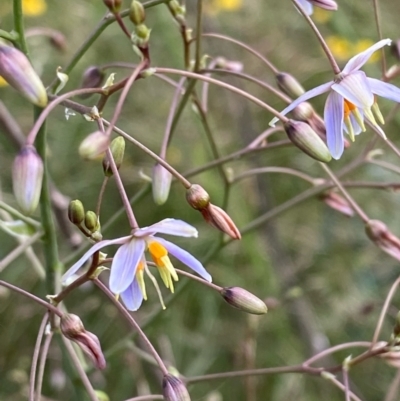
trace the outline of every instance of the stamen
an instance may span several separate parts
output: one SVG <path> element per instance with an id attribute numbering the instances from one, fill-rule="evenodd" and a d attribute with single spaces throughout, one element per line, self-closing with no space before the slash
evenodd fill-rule
<path id="1" fill-rule="evenodd" d="M 372 110 L 375 115 L 380 123 L 383 125 L 385 124 L 383 115 L 382 114 L 379 107 L 378 103 L 375 101 L 372 106 Z"/>
<path id="2" fill-rule="evenodd" d="M 356 108 L 357 109 L 353 110 L 353 115 L 357 122 L 360 127 L 361 127 L 362 131 L 363 132 L 367 131 L 366 130 L 362 116 L 358 109 Z"/>
<path id="3" fill-rule="evenodd" d="M 139 285 L 139 287 L 143 296 L 144 300 L 147 300 L 147 296 L 144 278 L 144 264 L 143 262 L 139 262 L 139 263 L 136 274 L 136 279 Z"/>
<path id="4" fill-rule="evenodd" d="M 349 117 L 345 117 L 344 122 L 347 128 L 348 134 L 352 142 L 356 141 L 355 140 L 355 138 L 353 126 Z"/>
<path id="5" fill-rule="evenodd" d="M 147 275 L 150 279 L 152 281 L 157 293 L 163 310 L 167 309 L 163 300 L 162 294 L 157 281 L 148 268 L 147 264 L 146 266 L 145 264 L 145 271 Z"/>

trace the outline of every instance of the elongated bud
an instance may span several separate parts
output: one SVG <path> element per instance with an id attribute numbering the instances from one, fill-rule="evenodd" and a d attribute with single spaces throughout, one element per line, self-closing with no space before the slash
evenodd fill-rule
<path id="1" fill-rule="evenodd" d="M 324 162 L 329 162 L 332 158 L 332 157 L 326 145 L 313 129 L 306 123 L 300 121 L 290 120 L 283 125 L 287 134 L 292 143 L 305 153 L 311 157 L 319 161 Z"/>
<path id="2" fill-rule="evenodd" d="M 27 146 L 22 149 L 15 159 L 12 172 L 14 194 L 18 204 L 23 212 L 28 215 L 33 213 L 36 209 L 39 202 L 42 185 L 43 175 L 43 162 L 33 146 Z"/>
<path id="3" fill-rule="evenodd" d="M 116 13 L 119 12 L 120 9 L 122 4 L 122 0 L 103 0 L 103 2 L 106 6 L 112 13 Z"/>
<path id="4" fill-rule="evenodd" d="M 212 226 L 225 233 L 234 239 L 241 239 L 241 235 L 238 229 L 233 221 L 227 213 L 222 209 L 210 203 L 206 208 L 200 210 L 205 220 Z"/>
<path id="5" fill-rule="evenodd" d="M 71 222 L 76 225 L 80 225 L 84 220 L 85 218 L 85 212 L 84 207 L 81 201 L 79 200 L 72 200 L 69 205 L 68 210 L 68 217 Z"/>
<path id="6" fill-rule="evenodd" d="M 331 11 L 335 11 L 339 8 L 338 7 L 337 3 L 333 0 L 308 0 L 309 2 L 318 7 Z"/>
<path id="7" fill-rule="evenodd" d="M 279 72 L 275 77 L 279 88 L 290 97 L 296 98 L 300 96 L 305 93 L 305 90 L 302 85 L 298 82 L 296 78 L 291 75 L 291 74 L 283 72 Z"/>
<path id="8" fill-rule="evenodd" d="M 156 204 L 161 205 L 165 203 L 168 198 L 172 179 L 171 173 L 162 166 L 160 164 L 156 164 L 153 169 L 152 182 L 152 188 L 153 198 Z"/>
<path id="9" fill-rule="evenodd" d="M 142 24 L 145 20 L 145 10 L 141 2 L 137 1 L 138 0 L 133 0 L 131 4 L 129 13 L 129 17 L 131 21 L 134 25 L 138 25 Z"/>
<path id="10" fill-rule="evenodd" d="M 369 238 L 379 247 L 394 258 L 400 261 L 400 239 L 392 233 L 384 223 L 378 220 L 369 220 L 365 227 L 366 233 Z"/>
<path id="11" fill-rule="evenodd" d="M 354 211 L 349 202 L 341 195 L 337 193 L 332 191 L 330 191 L 323 193 L 320 197 L 320 198 L 326 205 L 348 217 L 352 217 L 354 215 Z"/>
<path id="12" fill-rule="evenodd" d="M 42 82 L 25 55 L 19 50 L 11 46 L 6 45 L 3 41 L 0 41 L 0 74 L 7 82 L 31 102 L 36 105 L 43 108 L 47 105 L 48 101 L 46 90 Z"/>
<path id="13" fill-rule="evenodd" d="M 118 170 L 119 170 L 120 167 L 123 161 L 125 149 L 125 139 L 121 136 L 116 138 L 111 142 L 110 147 L 111 152 L 113 156 L 114 161 Z M 109 177 L 113 175 L 113 173 L 107 155 L 104 155 L 103 162 L 102 161 L 104 174 Z"/>
<path id="14" fill-rule="evenodd" d="M 238 61 L 228 60 L 226 58 L 222 57 L 218 57 L 216 60 L 216 67 L 225 69 L 229 71 L 235 72 L 239 72 L 238 73 L 243 71 L 243 63 Z"/>
<path id="15" fill-rule="evenodd" d="M 95 212 L 91 211 L 87 211 L 85 215 L 85 226 L 90 232 L 94 232 L 99 230 L 100 228 L 98 217 Z"/>
<path id="16" fill-rule="evenodd" d="M 197 210 L 201 210 L 205 208 L 209 205 L 210 201 L 210 197 L 203 187 L 197 184 L 193 184 L 187 191 L 186 193 L 186 197 L 187 201 L 191 207 Z"/>
<path id="17" fill-rule="evenodd" d="M 185 19 L 186 11 L 185 7 L 180 4 L 177 0 L 172 0 L 167 3 L 167 5 L 172 15 L 178 23 L 183 24 L 185 23 Z"/>
<path id="18" fill-rule="evenodd" d="M 108 148 L 110 144 L 109 137 L 104 133 L 100 131 L 96 131 L 85 138 L 82 142 L 79 147 L 79 153 L 82 158 L 88 160 L 93 160 L 97 158 L 103 154 Z"/>
<path id="19" fill-rule="evenodd" d="M 80 88 L 96 88 L 101 87 L 102 84 L 105 76 L 104 72 L 98 67 L 96 66 L 90 66 L 83 72 Z M 89 97 L 93 94 L 83 94 L 78 97 L 84 99 Z"/>
<path id="20" fill-rule="evenodd" d="M 183 382 L 178 378 L 170 374 L 164 376 L 162 385 L 163 389 L 163 395 L 165 401 L 191 401 L 190 396 Z"/>
<path id="21" fill-rule="evenodd" d="M 65 314 L 61 317 L 60 324 L 60 328 L 63 335 L 70 340 L 75 342 L 79 346 L 92 361 L 96 368 L 103 369 L 106 367 L 106 362 L 101 347 L 100 343 L 96 335 L 85 330 L 85 329 L 81 320 L 77 315 L 71 314 Z"/>
<path id="22" fill-rule="evenodd" d="M 238 287 L 224 287 L 220 292 L 225 301 L 234 307 L 238 309 L 247 313 L 253 314 L 260 315 L 267 313 L 268 309 L 265 303 L 260 299 L 246 290 L 242 288 Z"/>

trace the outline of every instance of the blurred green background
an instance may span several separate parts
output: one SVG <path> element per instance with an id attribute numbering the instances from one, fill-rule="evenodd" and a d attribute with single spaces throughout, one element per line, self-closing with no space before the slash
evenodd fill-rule
<path id="1" fill-rule="evenodd" d="M 243 287 L 265 300 L 270 308 L 269 314 L 261 317 L 250 316 L 232 309 L 214 292 L 194 281 L 144 330 L 163 357 L 187 377 L 239 369 L 293 365 L 330 346 L 351 341 L 370 341 L 383 303 L 389 288 L 398 275 L 398 263 L 373 245 L 365 236 L 362 222 L 357 218 L 348 219 L 314 198 L 280 215 L 224 249 L 206 265 L 218 285 Z M 222 33 L 243 41 L 267 57 L 280 69 L 294 75 L 309 89 L 332 78 L 330 68 L 311 30 L 289 1 L 237 1 L 205 0 L 204 31 Z M 95 388 L 108 394 L 111 400 L 125 400 L 137 394 L 161 393 L 159 371 L 141 358 L 135 347 L 142 347 L 138 340 L 120 342 L 131 331 L 112 304 L 92 285 L 85 285 L 68 297 L 65 303 L 69 311 L 80 316 L 88 330 L 97 335 L 107 356 L 107 368 L 104 372 L 91 371 L 89 376 Z M 52 81 L 57 67 L 66 65 L 76 50 L 105 14 L 104 2 L 75 0 L 39 2 L 31 0 L 26 5 L 32 7 L 26 18 L 27 32 L 38 27 L 53 28 L 65 35 L 65 51 L 58 51 L 43 35 L 28 38 L 31 60 L 47 86 Z M 43 309 L 19 295 L 0 287 L 0 400 L 27 400 L 30 364 Z M 103 178 L 101 162 L 84 162 L 78 156 L 78 144 L 97 127 L 77 115 L 66 120 L 64 108 L 59 106 L 48 119 L 50 168 L 53 181 L 65 197 L 81 199 L 87 209 L 94 209 Z M 289 374 L 203 382 L 188 386 L 193 400 L 209 400 L 344 400 L 344 394 L 324 379 L 302 375 Z M 266 129 L 272 116 L 244 99 L 216 87 L 210 87 L 208 120 L 221 155 L 227 155 L 244 147 Z M 154 151 L 159 152 L 174 89 L 154 76 L 134 84 L 117 125 Z M 338 0 L 339 11 L 335 13 L 317 12 L 315 17 L 323 35 L 335 49 L 341 66 L 365 44 L 369 45 L 377 41 L 372 2 Z M 270 174 L 245 179 L 232 187 L 227 210 L 240 229 L 260 215 L 308 188 L 309 184 L 295 177 Z M 156 206 L 149 193 L 133 207 L 140 225 L 146 226 L 167 217 L 185 220 L 199 229 L 199 240 L 176 239 L 178 243 L 202 261 L 221 235 L 202 220 L 202 216 L 187 205 L 183 187 L 173 185 L 169 199 L 163 206 Z M 197 115 L 187 105 L 168 151 L 167 160 L 182 173 L 199 166 L 214 158 Z M 147 10 L 146 25 L 152 29 L 150 47 L 153 66 L 183 68 L 182 47 L 178 29 L 164 4 Z M 88 400 L 83 387 L 56 335 L 51 345 L 43 385 L 43 400 Z M 121 61 L 137 63 L 130 44 L 117 25 L 111 24 L 76 66 L 64 91 L 78 87 L 83 71 L 89 66 Z M 224 165 L 234 176 L 254 167 L 283 166 L 298 169 L 316 177 L 325 177 L 317 163 L 293 147 L 254 154 Z M 380 360 L 369 360 L 350 371 L 351 387 L 363 400 L 382 401 L 397 370 Z M 395 234 L 400 234 L 399 195 L 391 191 L 354 189 L 350 192 L 371 217 L 385 221 Z M 207 38 L 203 40 L 204 53 L 242 62 L 246 73 L 274 85 L 274 76 L 261 62 L 239 47 L 217 39 Z M 140 174 L 150 175 L 154 162 L 131 144 L 127 144 L 126 156 L 120 172 L 130 197 L 148 185 Z M 45 285 L 24 255 L 0 271 L 0 278 L 44 298 L 47 294 Z M 17 150 L 7 133 L 0 127 L 1 188 L 3 200 L 16 207 L 11 188 L 10 168 Z M 26 134 L 32 125 L 32 106 L 11 88 L 1 86 L 0 98 Z M 400 3 L 394 0 L 381 0 L 380 4 L 383 37 L 399 38 Z M 216 168 L 191 179 L 207 188 L 215 204 L 222 205 L 225 187 Z M 263 88 L 236 78 L 215 75 L 220 79 L 244 89 L 280 110 L 286 106 Z M 365 164 L 347 178 L 355 180 L 396 181 L 398 176 L 376 166 Z M 114 182 L 110 182 L 103 203 L 101 219 L 103 226 L 122 206 Z M 374 135 L 368 129 L 345 153 L 342 160 L 329 164 L 335 172 L 357 157 Z M 148 282 L 149 298 L 133 316 L 144 323 L 159 307 L 157 295 Z M 127 235 L 129 227 L 123 216 L 102 233 L 106 239 Z M 60 256 L 70 264 L 78 258 L 59 226 Z M 381 340 L 388 340 L 397 314 L 400 297 L 396 295 L 383 329 Z M 0 3 L 0 28 L 12 31 L 12 1 Z M 399 146 L 400 113 L 384 128 L 388 137 Z M 19 244 L 2 231 L 0 253 L 2 259 Z M 348 354 L 358 355 L 359 349 L 336 353 L 323 361 L 325 367 L 340 364 Z M 381 159 L 399 165 L 399 160 L 381 140 L 376 147 L 385 151 Z M 380 62 L 376 60 L 366 65 L 365 71 L 374 77 L 380 77 Z M 195 28 L 195 2 L 187 1 L 188 25 Z M 111 118 L 118 96 L 113 96 L 104 111 L 105 118 Z M 385 116 L 392 110 L 393 104 L 383 99 L 379 104 Z M 323 113 L 324 95 L 312 101 L 317 111 Z M 128 71 L 120 69 L 110 69 L 120 80 Z M 386 48 L 389 66 L 398 62 Z M 41 243 L 33 247 L 42 260 Z M 91 107 L 97 99 L 81 100 Z M 392 83 L 400 85 L 399 77 Z"/>

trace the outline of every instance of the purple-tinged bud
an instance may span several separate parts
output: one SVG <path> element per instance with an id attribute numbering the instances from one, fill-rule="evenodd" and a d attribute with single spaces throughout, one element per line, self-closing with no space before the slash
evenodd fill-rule
<path id="1" fill-rule="evenodd" d="M 330 161 L 332 157 L 326 145 L 323 141 L 313 129 L 307 123 L 293 120 L 290 120 L 283 125 L 287 134 L 292 143 L 305 153 L 311 157 L 317 160 L 325 163 Z"/>
<path id="2" fill-rule="evenodd" d="M 67 46 L 66 42 L 66 38 L 65 35 L 58 31 L 57 31 L 53 33 L 52 34 L 50 38 L 50 42 L 57 50 L 62 51 L 62 52 L 66 50 Z"/>
<path id="3" fill-rule="evenodd" d="M 121 9 L 122 1 L 123 0 L 103 0 L 103 2 L 109 10 L 113 13 L 117 13 Z"/>
<path id="4" fill-rule="evenodd" d="M 332 191 L 330 191 L 323 193 L 320 197 L 320 198 L 326 205 L 348 217 L 352 217 L 354 215 L 354 211 L 349 202 L 341 195 L 337 193 Z"/>
<path id="5" fill-rule="evenodd" d="M 100 225 L 98 217 L 95 212 L 91 211 L 87 211 L 85 215 L 84 222 L 85 220 L 85 226 L 90 232 L 94 232 L 99 230 L 100 229 Z"/>
<path id="6" fill-rule="evenodd" d="M 43 108 L 47 105 L 48 101 L 46 90 L 42 82 L 25 55 L 19 50 L 0 41 L 0 74 L 7 82 L 24 96 L 31 102 L 36 105 Z"/>
<path id="7" fill-rule="evenodd" d="M 216 60 L 216 67 L 226 69 L 226 70 L 239 73 L 243 71 L 243 63 L 238 61 L 227 60 L 226 58 L 222 57 L 218 57 Z"/>
<path id="8" fill-rule="evenodd" d="M 153 169 L 152 182 L 152 190 L 154 202 L 158 205 L 162 205 L 167 201 L 169 194 L 172 178 L 171 173 L 162 166 L 160 164 L 156 164 Z"/>
<path id="9" fill-rule="evenodd" d="M 296 98 L 300 96 L 305 93 L 305 89 L 303 87 L 291 74 L 283 72 L 279 72 L 275 77 L 279 88 L 290 97 Z"/>
<path id="10" fill-rule="evenodd" d="M 103 369 L 106 367 L 106 362 L 101 347 L 100 343 L 96 335 L 85 330 L 85 329 L 81 320 L 77 315 L 71 314 L 65 314 L 61 317 L 60 324 L 60 328 L 63 335 L 70 340 L 75 342 L 79 346 L 92 361 L 96 368 Z"/>
<path id="11" fill-rule="evenodd" d="M 108 148 L 110 144 L 109 137 L 104 133 L 100 131 L 96 131 L 85 138 L 82 142 L 79 147 L 79 154 L 83 159 L 92 160 L 96 159 L 104 153 Z"/>
<path id="12" fill-rule="evenodd" d="M 177 377 L 170 374 L 164 376 L 162 385 L 163 389 L 163 395 L 165 401 L 191 401 L 190 396 L 183 382 Z"/>
<path id="13" fill-rule="evenodd" d="M 123 161 L 125 149 L 125 140 L 123 137 L 119 136 L 112 141 L 110 145 L 110 149 L 113 156 L 114 161 L 118 170 L 119 170 L 120 167 Z M 113 174 L 110 163 L 108 159 L 107 155 L 105 155 L 102 162 L 104 174 L 109 177 L 113 175 Z"/>
<path id="14" fill-rule="evenodd" d="M 318 7 L 331 11 L 335 11 L 339 8 L 338 7 L 337 3 L 333 0 L 308 0 L 309 2 Z"/>
<path id="15" fill-rule="evenodd" d="M 367 235 L 376 245 L 395 259 L 400 261 L 400 239 L 392 233 L 384 223 L 378 220 L 369 220 L 365 227 L 366 233 Z"/>
<path id="16" fill-rule="evenodd" d="M 187 191 L 186 193 L 186 197 L 187 201 L 191 207 L 197 210 L 201 210 L 205 208 L 209 205 L 210 201 L 210 197 L 208 193 L 206 192 L 204 188 L 197 184 L 193 184 Z"/>
<path id="17" fill-rule="evenodd" d="M 102 84 L 105 76 L 104 72 L 98 67 L 96 66 L 90 66 L 83 72 L 80 88 L 96 88 L 101 87 Z M 93 94 L 83 94 L 78 97 L 84 99 L 89 97 Z"/>
<path id="18" fill-rule="evenodd" d="M 69 205 L 68 210 L 68 217 L 71 222 L 76 225 L 80 225 L 84 220 L 85 218 L 85 212 L 84 207 L 81 201 L 79 200 L 72 200 Z"/>
<path id="19" fill-rule="evenodd" d="M 137 1 L 138 0 L 133 0 L 131 4 L 129 13 L 129 17 L 131 21 L 134 25 L 138 25 L 142 24 L 145 20 L 145 10 L 141 2 Z"/>
<path id="20" fill-rule="evenodd" d="M 23 212 L 28 215 L 33 213 L 36 209 L 39 202 L 41 192 L 43 176 L 43 162 L 33 146 L 27 146 L 22 149 L 15 159 L 12 172 L 14 194 L 18 204 Z"/>
<path id="21" fill-rule="evenodd" d="M 246 290 L 242 288 L 238 287 L 226 287 L 222 288 L 220 292 L 225 301 L 234 307 L 238 309 L 247 313 L 259 315 L 266 314 L 268 311 L 266 304 L 260 299 Z"/>
<path id="22" fill-rule="evenodd" d="M 207 223 L 208 223 L 215 228 L 225 233 L 234 239 L 241 239 L 241 235 L 238 229 L 233 221 L 227 213 L 222 209 L 210 203 L 206 208 L 200 210 L 203 216 Z"/>

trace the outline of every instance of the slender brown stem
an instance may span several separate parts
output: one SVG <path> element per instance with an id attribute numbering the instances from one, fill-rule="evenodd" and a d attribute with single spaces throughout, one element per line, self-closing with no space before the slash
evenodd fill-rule
<path id="1" fill-rule="evenodd" d="M 41 352 L 39 364 L 39 367 L 37 375 L 36 396 L 36 401 L 41 401 L 41 393 L 44 374 L 44 371 L 47 358 L 48 352 L 53 335 L 52 331 L 46 335 L 44 343 Z"/>
<path id="2" fill-rule="evenodd" d="M 101 205 L 107 184 L 109 180 L 109 176 L 105 176 L 103 180 L 98 199 L 95 212 L 97 216 L 100 216 Z"/>
<path id="3" fill-rule="evenodd" d="M 204 285 L 207 286 L 212 289 L 218 291 L 218 292 L 222 290 L 222 287 L 219 286 L 209 282 L 197 276 L 187 272 L 179 269 L 175 269 L 179 274 L 187 277 Z"/>
<path id="4" fill-rule="evenodd" d="M 382 40 L 383 38 L 380 19 L 379 5 L 379 1 L 377 0 L 373 0 L 374 15 L 376 27 L 377 29 L 379 40 Z M 386 55 L 384 50 L 382 47 L 381 52 L 381 61 L 382 77 L 385 78 L 386 74 L 387 67 L 386 60 Z"/>

